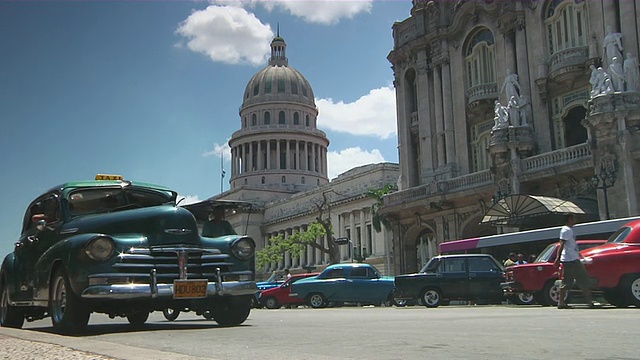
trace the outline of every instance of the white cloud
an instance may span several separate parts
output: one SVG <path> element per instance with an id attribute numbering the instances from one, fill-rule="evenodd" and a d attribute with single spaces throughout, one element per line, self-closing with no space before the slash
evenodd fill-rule
<path id="1" fill-rule="evenodd" d="M 231 64 L 246 63 L 257 66 L 266 64 L 270 51 L 270 42 L 275 35 L 268 24 L 264 24 L 253 14 L 238 6 L 222 6 L 212 5 L 203 10 L 195 11 L 185 20 L 179 26 L 176 32 L 187 39 L 187 47 L 193 51 L 205 54 L 213 61 Z"/>
<path id="2" fill-rule="evenodd" d="M 396 119 L 396 105 L 395 92 L 394 87 L 390 86 L 371 90 L 368 94 L 363 96 L 352 103 L 345 103 L 341 101 L 336 102 L 332 99 L 316 99 L 316 104 L 319 110 L 318 123 L 318 128 L 357 135 L 375 136 L 382 139 L 386 139 L 395 134 L 397 126 Z"/>
<path id="3" fill-rule="evenodd" d="M 227 138 L 227 142 L 223 143 L 224 144 L 214 143 L 213 149 L 207 151 L 202 154 L 203 157 L 207 157 L 214 156 L 219 158 L 223 152 L 224 154 L 225 159 L 230 159 L 231 155 L 231 150 L 228 144 L 228 140 Z"/>
<path id="4" fill-rule="evenodd" d="M 327 155 L 328 171 L 328 175 L 329 179 L 333 179 L 343 172 L 362 165 L 385 162 L 385 160 L 378 148 L 371 151 L 362 150 L 360 147 L 354 147 L 352 148 L 348 148 L 337 152 L 333 151 L 329 151 Z"/>
<path id="5" fill-rule="evenodd" d="M 201 201 L 197 195 L 185 195 L 185 196 L 178 194 L 177 198 L 180 202 L 179 205 L 182 206 L 199 202 Z M 180 201 L 180 200 L 184 198 L 184 200 Z"/>
<path id="6" fill-rule="evenodd" d="M 287 11 L 292 15 L 301 18 L 305 21 L 311 23 L 317 23 L 327 25 L 337 24 L 343 18 L 351 19 L 358 14 L 365 12 L 370 13 L 373 0 L 346 1 L 342 0 L 319 1 L 285 0 L 279 1 L 270 0 L 266 1 L 255 1 L 270 11 L 277 8 Z"/>

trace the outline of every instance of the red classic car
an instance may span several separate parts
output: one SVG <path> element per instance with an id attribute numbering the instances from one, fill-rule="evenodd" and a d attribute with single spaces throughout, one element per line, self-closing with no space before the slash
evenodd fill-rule
<path id="1" fill-rule="evenodd" d="M 277 309 L 284 306 L 303 304 L 306 301 L 303 299 L 289 296 L 291 289 L 291 285 L 298 280 L 305 278 L 319 275 L 319 273 L 304 273 L 300 274 L 292 275 L 287 281 L 276 287 L 264 290 L 259 295 L 259 301 L 261 305 L 269 309 Z"/>
<path id="2" fill-rule="evenodd" d="M 554 265 L 560 243 L 556 242 L 548 246 L 544 249 L 533 263 L 512 266 L 506 269 L 505 280 L 501 285 L 504 291 L 506 296 L 511 296 L 515 303 L 520 304 L 532 304 L 535 302 L 542 305 L 556 305 L 558 301 L 559 290 L 555 283 L 559 277 L 558 270 Z M 577 243 L 581 251 L 604 244 L 607 240 L 578 240 Z"/>
<path id="3" fill-rule="evenodd" d="M 605 299 L 614 306 L 621 307 L 632 305 L 640 308 L 640 220 L 635 220 L 621 227 L 617 232 L 610 236 L 606 244 L 580 252 L 584 258 L 584 264 L 596 290 L 602 291 Z"/>

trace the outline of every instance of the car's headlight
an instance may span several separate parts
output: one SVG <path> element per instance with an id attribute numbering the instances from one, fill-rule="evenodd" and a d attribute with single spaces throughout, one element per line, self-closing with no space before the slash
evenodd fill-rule
<path id="1" fill-rule="evenodd" d="M 241 238 L 231 245 L 231 251 L 233 255 L 237 258 L 241 260 L 245 260 L 251 258 L 254 254 L 255 250 L 255 246 L 254 242 L 250 239 L 246 238 Z"/>
<path id="2" fill-rule="evenodd" d="M 110 237 L 106 236 L 98 236 L 91 239 L 87 244 L 85 248 L 85 252 L 89 258 L 98 261 L 104 261 L 110 258 L 113 254 L 115 249 L 115 245 L 113 241 Z"/>

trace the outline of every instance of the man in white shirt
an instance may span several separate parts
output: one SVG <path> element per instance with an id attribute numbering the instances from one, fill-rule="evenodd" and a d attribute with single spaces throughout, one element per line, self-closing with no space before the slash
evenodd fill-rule
<path id="1" fill-rule="evenodd" d="M 592 302 L 592 295 L 590 287 L 590 278 L 583 263 L 580 261 L 581 257 L 574 232 L 573 227 L 576 223 L 574 215 L 570 214 L 566 216 L 566 225 L 561 228 L 559 239 L 560 239 L 560 246 L 558 252 L 561 255 L 556 257 L 555 264 L 557 267 L 561 261 L 563 265 L 563 277 L 561 282 L 559 294 L 558 309 L 569 309 L 573 308 L 565 303 L 567 292 L 573 284 L 575 279 L 576 284 L 582 289 L 585 298 L 590 308 L 600 307 L 600 304 Z"/>

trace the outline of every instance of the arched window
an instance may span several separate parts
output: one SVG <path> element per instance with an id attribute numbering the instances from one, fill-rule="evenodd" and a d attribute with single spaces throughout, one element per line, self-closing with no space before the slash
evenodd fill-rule
<path id="1" fill-rule="evenodd" d="M 256 126 L 257 124 L 257 118 L 256 114 L 253 114 L 252 117 L 252 126 Z"/>
<path id="2" fill-rule="evenodd" d="M 287 123 L 285 121 L 285 113 L 284 111 L 280 111 L 279 114 L 279 124 L 283 124 Z"/>
<path id="3" fill-rule="evenodd" d="M 270 123 L 270 112 L 266 111 L 268 112 L 265 112 L 264 117 L 264 123 L 265 125 L 269 125 Z"/>
<path id="4" fill-rule="evenodd" d="M 286 183 L 286 178 L 287 177 L 283 176 L 281 178 L 281 183 L 284 183 L 282 184 Z"/>
<path id="5" fill-rule="evenodd" d="M 259 83 L 258 83 L 254 85 L 253 94 L 255 96 L 259 94 Z"/>
<path id="6" fill-rule="evenodd" d="M 584 9 L 584 2 L 578 3 L 571 0 L 553 0 L 546 12 L 545 24 L 547 28 L 547 33 L 549 52 L 552 55 L 563 50 L 578 47 L 582 47 L 587 45 L 586 15 Z"/>
<path id="7" fill-rule="evenodd" d="M 299 114 L 298 112 L 294 112 L 294 125 L 299 125 Z"/>
<path id="8" fill-rule="evenodd" d="M 246 128 L 247 126 L 247 120 L 245 116 L 243 119 L 243 127 Z"/>
<path id="9" fill-rule="evenodd" d="M 279 78 L 278 81 L 278 93 L 284 93 L 285 91 L 285 79 L 283 78 Z"/>
<path id="10" fill-rule="evenodd" d="M 465 57 L 467 87 L 470 88 L 481 85 L 495 83 L 495 61 L 494 38 L 490 30 L 486 29 L 481 29 L 474 34 L 467 46 Z"/>
<path id="11" fill-rule="evenodd" d="M 581 89 L 566 93 L 552 99 L 551 104 L 551 109 L 553 122 L 555 143 L 555 149 L 561 149 L 567 147 L 585 143 L 587 140 L 587 130 L 581 123 L 584 118 L 586 113 L 587 103 L 590 97 L 590 87 L 587 86 Z"/>
<path id="12" fill-rule="evenodd" d="M 303 85 L 301 85 L 302 91 L 303 96 L 307 97 L 307 90 L 305 86 Z"/>
<path id="13" fill-rule="evenodd" d="M 271 87 L 272 89 L 271 83 L 272 85 L 272 79 L 270 75 L 266 77 L 265 86 L 265 94 L 270 94 L 271 92 Z"/>
<path id="14" fill-rule="evenodd" d="M 487 121 L 470 127 L 471 134 L 470 144 L 472 161 L 473 171 L 476 172 L 488 169 L 490 166 L 490 158 L 488 150 L 491 137 L 491 130 L 494 124 L 494 121 Z"/>
<path id="15" fill-rule="evenodd" d="M 309 115 L 306 115 L 305 120 L 305 124 L 307 127 L 310 126 L 310 120 Z"/>
<path id="16" fill-rule="evenodd" d="M 247 185 L 248 184 L 248 180 L 246 177 L 244 180 L 244 185 Z"/>
<path id="17" fill-rule="evenodd" d="M 298 94 L 298 90 L 297 81 L 296 79 L 292 79 L 291 82 L 291 93 L 294 94 Z"/>
<path id="18" fill-rule="evenodd" d="M 303 177 L 305 176 L 301 177 L 301 184 L 305 184 L 305 177 Z"/>
<path id="19" fill-rule="evenodd" d="M 262 176 L 261 179 L 261 184 L 265 184 L 266 179 L 265 176 Z"/>

